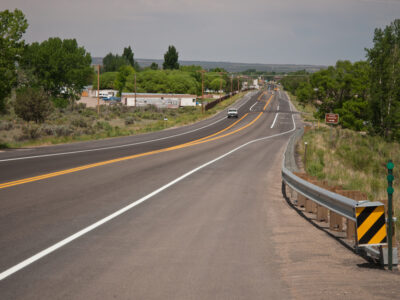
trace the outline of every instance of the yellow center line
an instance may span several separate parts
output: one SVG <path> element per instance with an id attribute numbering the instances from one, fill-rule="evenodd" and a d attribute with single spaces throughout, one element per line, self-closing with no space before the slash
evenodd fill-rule
<path id="1" fill-rule="evenodd" d="M 189 144 L 196 143 L 200 141 L 204 140 L 217 135 L 228 130 L 234 126 L 246 117 L 247 117 L 248 113 L 247 112 L 244 116 L 229 126 L 224 129 L 220 131 L 210 135 L 197 140 L 195 140 L 184 144 Z"/>
<path id="2" fill-rule="evenodd" d="M 263 108 L 263 110 L 264 112 L 272 99 L 273 96 L 271 95 L 267 102 Z"/>
<path id="3" fill-rule="evenodd" d="M 203 138 L 190 142 L 166 148 L 133 155 L 119 158 L 86 165 L 64 170 L 18 180 L 7 182 L 0 184 L 0 189 L 45 179 L 76 172 L 100 166 L 102 166 L 118 162 L 129 160 L 136 158 L 148 156 L 160 153 L 167 152 L 193 146 L 212 141 L 220 139 L 227 136 L 231 135 L 247 128 L 253 124 L 261 117 L 262 113 L 258 113 L 260 114 L 248 124 L 233 131 L 217 137 L 215 135 L 219 134 L 231 128 L 246 117 L 249 114 L 246 114 L 240 119 L 226 128 L 218 132 Z M 271 97 L 264 108 L 265 109 L 270 102 Z"/>
<path id="4" fill-rule="evenodd" d="M 268 92 L 264 92 L 262 93 L 261 93 L 257 100 L 260 101 L 263 96 L 268 94 Z"/>

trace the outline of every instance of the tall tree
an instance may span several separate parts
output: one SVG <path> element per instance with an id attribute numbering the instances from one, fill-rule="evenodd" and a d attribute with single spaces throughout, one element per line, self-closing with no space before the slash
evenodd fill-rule
<path id="1" fill-rule="evenodd" d="M 33 43 L 27 47 L 21 65 L 24 68 L 30 71 L 37 79 L 37 85 L 41 86 L 47 92 L 54 97 L 59 97 L 68 98 L 73 103 L 79 96 L 84 86 L 89 83 L 93 74 L 93 70 L 91 66 L 91 56 L 83 47 L 79 47 L 75 39 L 68 39 L 62 40 L 59 38 L 50 38 L 42 43 Z"/>
<path id="2" fill-rule="evenodd" d="M 5 108 L 5 99 L 10 93 L 12 89 L 16 84 L 16 63 L 20 60 L 24 45 L 24 41 L 21 39 L 28 26 L 27 20 L 21 10 L 16 9 L 12 12 L 8 10 L 0 12 L 0 112 L 4 112 Z"/>
<path id="3" fill-rule="evenodd" d="M 128 48 L 124 48 L 123 54 L 122 57 L 126 59 L 130 65 L 130 66 L 134 67 L 134 54 L 130 46 L 126 47 Z"/>
<path id="4" fill-rule="evenodd" d="M 122 66 L 119 71 L 115 80 L 114 83 L 115 88 L 118 90 L 119 96 L 121 96 L 122 92 L 126 85 L 128 76 L 135 73 L 133 67 L 129 66 Z"/>
<path id="5" fill-rule="evenodd" d="M 173 45 L 170 45 L 168 48 L 167 52 L 164 54 L 164 58 L 163 69 L 179 69 L 178 56 L 179 54 L 176 49 Z"/>
<path id="6" fill-rule="evenodd" d="M 383 30 L 376 28 L 373 41 L 375 45 L 370 49 L 366 49 L 368 61 L 371 65 L 370 78 L 371 85 L 370 90 L 370 106 L 373 113 L 372 122 L 376 132 L 383 135 L 388 138 L 400 135 L 400 128 L 398 128 L 398 119 L 400 116 L 400 19 L 397 19 Z"/>
<path id="7" fill-rule="evenodd" d="M 112 53 L 108 53 L 103 59 L 103 68 L 105 72 L 116 72 L 123 66 L 130 65 L 129 61 L 123 56 L 119 56 L 118 54 L 114 55 Z"/>

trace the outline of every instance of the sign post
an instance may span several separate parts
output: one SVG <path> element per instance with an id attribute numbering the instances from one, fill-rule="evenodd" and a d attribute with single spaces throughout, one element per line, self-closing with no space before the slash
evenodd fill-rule
<path id="1" fill-rule="evenodd" d="M 392 270 L 392 258 L 393 254 L 392 243 L 392 221 L 393 223 L 392 214 L 392 197 L 394 190 L 392 186 L 393 180 L 394 180 L 393 171 L 394 165 L 391 159 L 387 164 L 388 174 L 387 178 L 388 182 L 388 186 L 387 190 L 388 196 L 388 266 L 389 270 Z"/>
<path id="2" fill-rule="evenodd" d="M 331 144 L 333 144 L 332 126 L 334 124 L 338 124 L 339 120 L 339 114 L 330 113 L 326 113 L 325 116 L 325 123 L 331 125 L 330 128 L 330 136 Z"/>

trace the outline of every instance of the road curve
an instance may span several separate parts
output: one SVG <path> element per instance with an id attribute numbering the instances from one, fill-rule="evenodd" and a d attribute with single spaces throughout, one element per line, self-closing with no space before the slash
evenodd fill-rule
<path id="1" fill-rule="evenodd" d="M 282 217 L 277 214 L 276 205 L 284 205 L 279 188 L 279 175 L 283 149 L 296 126 L 296 121 L 286 95 L 279 93 L 254 94 L 238 103 L 241 107 L 239 120 L 226 120 L 223 114 L 191 126 L 142 136 L 30 150 L 23 154 L 7 152 L 0 154 L 1 184 L 42 176 L 43 178 L 0 188 L 0 295 L 5 299 L 279 299 L 297 298 L 281 261 L 287 251 L 276 243 Z M 7 159 L 125 145 L 169 136 L 175 137 L 140 144 L 101 150 L 14 160 Z M 46 174 L 92 165 L 99 165 L 49 177 Z"/>

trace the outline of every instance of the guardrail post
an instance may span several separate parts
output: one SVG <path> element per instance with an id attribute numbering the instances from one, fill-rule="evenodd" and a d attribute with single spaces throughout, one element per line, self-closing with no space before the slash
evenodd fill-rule
<path id="1" fill-rule="evenodd" d="M 317 221 L 323 222 L 322 221 L 328 222 L 328 218 L 329 210 L 326 208 L 320 205 L 317 205 L 317 213 L 316 217 Z"/>
<path id="2" fill-rule="evenodd" d="M 330 211 L 329 222 L 330 220 L 330 229 L 333 230 L 339 231 L 343 231 L 343 217 L 340 215 L 332 211 Z"/>
<path id="3" fill-rule="evenodd" d="M 306 201 L 306 197 L 299 193 L 297 193 L 297 205 L 301 207 L 305 207 Z"/>

